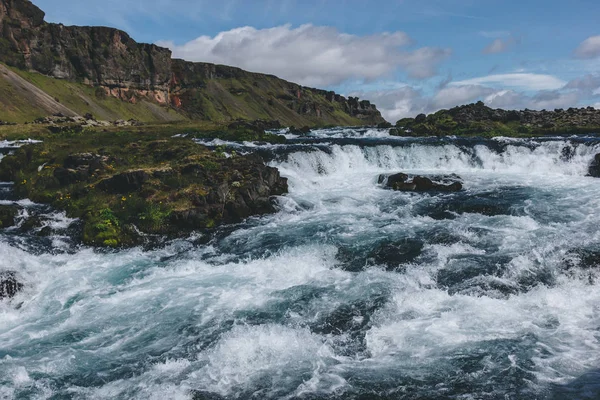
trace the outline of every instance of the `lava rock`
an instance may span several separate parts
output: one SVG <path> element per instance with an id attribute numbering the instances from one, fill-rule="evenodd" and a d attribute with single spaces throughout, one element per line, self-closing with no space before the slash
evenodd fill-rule
<path id="1" fill-rule="evenodd" d="M 11 227 L 15 225 L 15 219 L 18 213 L 18 208 L 13 206 L 0 205 L 0 228 L 6 228 Z"/>
<path id="2" fill-rule="evenodd" d="M 293 126 L 290 126 L 289 129 L 289 133 L 297 135 L 308 135 L 311 131 L 310 127 L 306 126 L 305 126 L 301 128 L 297 128 Z"/>
<path id="3" fill-rule="evenodd" d="M 102 190 L 114 193 L 129 193 L 140 189 L 144 183 L 150 179 L 150 175 L 144 170 L 134 170 L 121 173 L 113 176 L 100 182 L 97 186 Z"/>
<path id="4" fill-rule="evenodd" d="M 588 169 L 588 176 L 595 177 L 600 177 L 600 153 L 596 154 L 590 165 Z"/>
<path id="5" fill-rule="evenodd" d="M 385 265 L 392 270 L 403 264 L 410 263 L 420 256 L 423 250 L 424 243 L 418 239 L 406 238 L 399 241 L 384 243 L 380 245 L 371 253 L 369 258 L 373 260 L 376 265 Z"/>
<path id="6" fill-rule="evenodd" d="M 428 177 L 422 176 L 414 176 L 411 181 L 408 180 L 409 176 L 403 173 L 399 173 L 388 176 L 384 175 L 380 175 L 378 179 L 379 184 L 383 184 L 388 188 L 398 191 L 431 192 L 431 191 L 446 192 L 457 192 L 462 190 L 463 186 L 460 178 L 456 175 Z"/>
<path id="7" fill-rule="evenodd" d="M 7 271 L 5 272 L 0 272 L 0 300 L 6 298 L 10 298 L 14 297 L 17 293 L 23 289 L 23 284 L 17 280 L 14 272 Z"/>

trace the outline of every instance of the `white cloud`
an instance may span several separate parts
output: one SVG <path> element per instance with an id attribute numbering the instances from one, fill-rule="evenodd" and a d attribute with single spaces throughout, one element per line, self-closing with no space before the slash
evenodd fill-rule
<path id="1" fill-rule="evenodd" d="M 433 97 L 433 106 L 438 109 L 452 107 L 461 104 L 469 103 L 484 96 L 489 96 L 495 91 L 493 89 L 478 85 L 466 85 L 462 86 L 449 86 L 442 89 Z"/>
<path id="2" fill-rule="evenodd" d="M 489 45 L 484 48 L 482 52 L 485 54 L 495 54 L 504 52 L 508 50 L 509 45 L 509 41 L 507 39 L 506 41 L 499 38 L 493 40 Z"/>
<path id="3" fill-rule="evenodd" d="M 600 74 L 588 74 L 582 77 L 579 77 L 568 82 L 565 88 L 570 89 L 574 89 L 586 91 L 592 91 L 600 89 Z"/>
<path id="4" fill-rule="evenodd" d="M 580 96 L 577 92 L 570 92 L 564 93 L 553 91 L 548 92 L 541 92 L 532 97 L 527 107 L 535 109 L 548 109 L 576 107 L 579 100 Z"/>
<path id="5" fill-rule="evenodd" d="M 350 93 L 351 96 L 357 96 L 363 98 L 367 98 L 377 106 L 382 115 L 387 121 L 394 122 L 402 118 L 414 116 L 417 114 L 430 111 L 427 101 L 423 96 L 421 92 L 414 88 L 405 85 L 405 87 L 389 90 L 383 90 L 367 92 L 358 92 Z"/>
<path id="6" fill-rule="evenodd" d="M 496 89 L 480 85 L 464 85 L 462 86 L 449 86 L 443 87 L 430 95 L 425 95 L 421 90 L 408 86 L 399 89 L 364 92 L 358 92 L 351 94 L 373 101 L 378 107 L 385 119 L 393 123 L 404 117 L 413 117 L 421 113 L 429 114 L 436 111 L 474 102 L 481 100 L 488 106 L 492 108 L 513 109 L 536 109 L 534 110 L 577 107 L 580 101 L 587 99 L 586 92 L 579 90 L 541 90 L 532 95 L 509 89 Z M 600 106 L 599 102 L 594 106 Z"/>
<path id="7" fill-rule="evenodd" d="M 388 76 L 400 68 L 407 72 L 413 78 L 422 79 L 435 75 L 438 64 L 447 58 L 452 52 L 448 49 L 425 47 L 411 51 L 401 49 L 412 42 L 405 32 L 384 33 L 367 36 L 359 36 L 341 33 L 334 28 L 309 25 L 292 28 L 289 24 L 267 29 L 256 29 L 252 27 L 244 27 L 222 32 L 213 37 L 203 36 L 179 46 L 171 42 L 160 42 L 156 44 L 172 48 L 174 56 L 191 61 L 202 61 L 237 66 L 251 71 L 275 74 L 280 77 L 309 86 L 322 86 L 335 85 L 350 79 L 359 79 L 368 81 Z"/>
<path id="8" fill-rule="evenodd" d="M 523 108 L 524 96 L 520 93 L 510 90 L 499 90 L 485 97 L 483 100 L 486 105 L 492 108 L 512 109 Z"/>
<path id="9" fill-rule="evenodd" d="M 525 90 L 553 90 L 560 89 L 567 83 L 551 75 L 528 73 L 511 73 L 509 74 L 500 74 L 492 75 L 459 81 L 450 83 L 455 86 L 464 85 L 498 85 L 503 87 L 514 88 Z"/>
<path id="10" fill-rule="evenodd" d="M 590 37 L 585 40 L 579 45 L 575 51 L 575 55 L 577 58 L 588 59 L 600 57 L 600 35 Z"/>

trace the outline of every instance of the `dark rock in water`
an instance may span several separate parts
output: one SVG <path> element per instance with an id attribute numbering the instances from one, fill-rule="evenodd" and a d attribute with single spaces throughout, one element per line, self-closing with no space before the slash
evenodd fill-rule
<path id="1" fill-rule="evenodd" d="M 23 284 L 18 282 L 13 272 L 0 272 L 0 300 L 4 298 L 12 298 L 23 288 Z"/>
<path id="2" fill-rule="evenodd" d="M 0 228 L 6 228 L 11 227 L 15 225 L 15 219 L 18 213 L 18 208 L 13 206 L 0 205 Z"/>
<path id="3" fill-rule="evenodd" d="M 408 175 L 407 175 L 403 173 L 400 173 L 388 176 L 387 177 L 387 181 L 384 179 L 386 179 L 386 175 L 380 175 L 379 178 L 379 183 L 384 183 L 385 181 L 387 186 L 392 187 L 396 184 L 406 182 L 407 178 L 408 180 Z"/>
<path id="4" fill-rule="evenodd" d="M 225 398 L 218 394 L 210 392 L 202 391 L 193 391 L 192 394 L 192 400 L 224 400 Z"/>
<path id="5" fill-rule="evenodd" d="M 434 176 L 430 177 L 420 176 L 413 176 L 412 181 L 408 181 L 409 177 L 407 174 L 401 173 L 388 176 L 384 175 L 380 175 L 378 179 L 379 184 L 385 184 L 385 186 L 394 190 L 401 191 L 428 192 L 432 191 L 453 192 L 461 191 L 463 187 L 461 182 L 459 181 L 461 178 L 454 174 L 447 176 Z M 433 179 L 437 181 L 435 183 Z"/>
<path id="6" fill-rule="evenodd" d="M 600 267 L 600 250 L 582 249 L 570 250 L 565 256 L 563 262 L 565 270 L 570 270 L 574 268 L 589 269 L 595 269 Z"/>
<path id="7" fill-rule="evenodd" d="M 595 177 L 600 177 L 600 153 L 596 154 L 588 169 L 588 176 Z"/>
<path id="8" fill-rule="evenodd" d="M 119 193 L 129 193 L 140 189 L 144 183 L 150 179 L 149 173 L 144 170 L 135 170 L 121 173 L 113 176 L 100 182 L 98 185 L 99 188 L 108 192 Z"/>
<path id="9" fill-rule="evenodd" d="M 382 244 L 371 253 L 369 258 L 377 265 L 385 265 L 390 269 L 395 269 L 400 265 L 412 262 L 419 256 L 420 256 L 423 249 L 424 243 L 419 240 L 411 238 L 407 238 L 396 242 Z"/>
<path id="10" fill-rule="evenodd" d="M 567 145 L 561 150 L 561 154 L 560 159 L 565 162 L 569 162 L 573 157 L 575 154 L 575 148 L 569 145 Z"/>
<path id="11" fill-rule="evenodd" d="M 297 135 L 306 135 L 310 133 L 311 131 L 310 127 L 306 126 L 299 128 L 299 129 L 293 126 L 290 126 L 289 129 L 289 133 Z"/>

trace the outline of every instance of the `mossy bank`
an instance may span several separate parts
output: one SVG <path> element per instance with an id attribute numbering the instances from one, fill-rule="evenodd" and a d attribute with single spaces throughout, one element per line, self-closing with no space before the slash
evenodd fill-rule
<path id="1" fill-rule="evenodd" d="M 186 235 L 193 231 L 209 229 L 221 224 L 238 222 L 249 216 L 274 212 L 273 197 L 287 192 L 287 180 L 281 177 L 276 169 L 269 167 L 256 155 L 226 155 L 193 142 L 190 136 L 178 137 L 163 133 L 107 132 L 73 132 L 46 136 L 42 143 L 25 145 L 0 161 L 0 181 L 14 181 L 14 190 L 19 197 L 28 198 L 35 202 L 49 204 L 59 210 L 65 210 L 69 216 L 82 219 L 81 241 L 88 245 L 111 247 L 131 246 L 143 243 L 145 237 L 174 237 Z M 261 133 L 262 140 L 281 141 L 282 137 Z M 251 135 L 250 131 L 244 129 L 240 132 L 229 132 L 230 135 Z M 211 136 L 218 136 L 220 132 L 213 132 Z"/>

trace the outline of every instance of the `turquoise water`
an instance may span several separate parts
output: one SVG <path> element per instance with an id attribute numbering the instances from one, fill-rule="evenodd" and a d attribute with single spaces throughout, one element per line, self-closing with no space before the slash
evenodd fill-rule
<path id="1" fill-rule="evenodd" d="M 222 228 L 209 237 L 199 234 L 155 247 L 109 252 L 80 247 L 70 237 L 78 223 L 51 209 L 11 197 L 10 184 L 0 184 L 2 203 L 18 202 L 24 207 L 20 220 L 43 213 L 54 234 L 46 238 L 12 229 L 0 231 L 0 270 L 14 270 L 26 288 L 12 300 L 0 301 L 0 399 L 192 399 L 324 399 L 478 399 L 597 398 L 600 392 L 600 298 L 598 264 L 600 249 L 600 179 L 585 177 L 588 164 L 600 148 L 597 138 L 511 139 L 416 139 L 388 137 L 386 130 L 334 129 L 314 132 L 310 137 L 290 137 L 289 145 L 210 143 L 241 152 L 258 151 L 290 181 L 290 194 L 276 199 L 279 212 Z M 380 173 L 459 174 L 466 190 L 435 195 L 387 191 L 376 182 Z"/>

